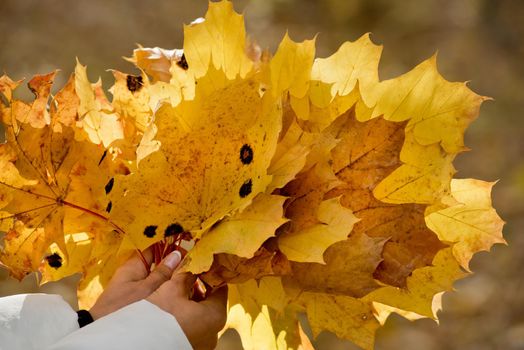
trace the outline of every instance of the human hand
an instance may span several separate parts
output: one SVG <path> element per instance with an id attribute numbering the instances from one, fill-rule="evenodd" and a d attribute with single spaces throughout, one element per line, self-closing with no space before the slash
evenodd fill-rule
<path id="1" fill-rule="evenodd" d="M 201 301 L 197 302 L 191 299 L 194 285 L 197 277 L 187 272 L 183 273 L 175 271 L 170 279 L 162 284 L 160 287 L 147 297 L 147 300 L 161 308 L 174 316 L 183 330 L 194 349 L 198 350 L 205 349 L 215 349 L 218 338 L 217 334 L 224 327 L 226 320 L 227 286 L 222 287 L 218 289 Z"/>
<path id="2" fill-rule="evenodd" d="M 181 260 L 181 254 L 177 251 L 170 253 L 150 274 L 146 269 L 142 261 L 137 254 L 136 254 L 120 267 L 117 270 L 108 285 L 98 299 L 93 307 L 89 310 L 94 320 L 116 311 L 128 305 L 146 298 L 165 282 L 170 279 L 174 270 Z M 143 254 L 147 262 L 151 264 L 154 256 L 149 248 Z"/>

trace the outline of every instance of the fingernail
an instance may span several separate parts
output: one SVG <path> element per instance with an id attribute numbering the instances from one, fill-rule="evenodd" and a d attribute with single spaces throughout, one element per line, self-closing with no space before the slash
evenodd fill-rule
<path id="1" fill-rule="evenodd" d="M 181 253 L 178 251 L 172 251 L 165 259 L 164 264 L 170 268 L 170 269 L 174 269 L 180 262 L 182 258 Z"/>

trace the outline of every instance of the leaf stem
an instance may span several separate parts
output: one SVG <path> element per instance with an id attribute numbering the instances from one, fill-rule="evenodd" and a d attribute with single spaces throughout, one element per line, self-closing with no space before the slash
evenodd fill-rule
<path id="1" fill-rule="evenodd" d="M 117 231 L 125 235 L 125 231 L 113 222 L 107 217 L 101 214 L 87 208 L 82 207 L 73 203 L 66 201 L 61 201 L 63 204 L 70 207 L 84 212 L 94 216 L 102 220 L 107 222 L 113 226 Z"/>
<path id="2" fill-rule="evenodd" d="M 125 235 L 125 231 L 113 222 L 107 217 L 101 214 L 87 208 L 82 207 L 73 203 L 66 201 L 61 201 L 63 204 L 70 207 L 84 212 L 94 216 L 102 220 L 107 222 L 113 226 L 119 232 Z M 150 267 L 151 268 L 140 249 L 136 248 L 136 250 L 139 256 L 147 271 L 150 271 Z"/>

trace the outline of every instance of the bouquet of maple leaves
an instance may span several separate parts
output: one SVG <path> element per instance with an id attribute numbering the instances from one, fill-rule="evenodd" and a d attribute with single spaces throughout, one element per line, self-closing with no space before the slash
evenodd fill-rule
<path id="1" fill-rule="evenodd" d="M 0 79 L 0 113 L 8 141 L 0 146 L 0 231 L 6 232 L 0 260 L 18 280 L 34 271 L 40 271 L 43 283 L 82 272 L 78 293 L 80 307 L 90 308 L 119 264 L 131 255 L 152 246 L 156 262 L 175 248 L 184 251 L 183 269 L 199 275 L 209 288 L 229 284 L 228 328 L 236 328 L 246 349 L 310 348 L 296 314 L 305 312 L 314 336 L 325 329 L 366 349 L 372 349 L 375 331 L 393 311 L 410 319 L 436 316 L 442 293 L 451 290 L 454 281 L 466 275 L 472 254 L 502 242 L 502 221 L 491 206 L 490 193 L 493 184 L 473 179 L 454 179 L 453 158 L 465 149 L 463 135 L 485 98 L 474 93 L 463 83 L 451 83 L 440 77 L 434 56 L 398 78 L 380 82 L 377 71 L 382 47 L 373 44 L 367 34 L 354 42 L 345 42 L 333 56 L 315 59 L 315 40 L 295 43 L 286 35 L 273 56 L 247 41 L 242 16 L 234 12 L 231 2 L 210 3 L 206 17 L 185 27 L 184 50 L 137 49 L 130 60 L 142 71 L 136 76 L 114 71 L 115 82 L 110 102 L 99 83 L 89 83 L 85 67 L 79 63 L 66 85 L 53 96 L 50 92 L 56 72 L 36 76 L 27 83 L 36 98 L 29 104 L 13 98 L 13 91 L 21 84 L 4 75 Z"/>

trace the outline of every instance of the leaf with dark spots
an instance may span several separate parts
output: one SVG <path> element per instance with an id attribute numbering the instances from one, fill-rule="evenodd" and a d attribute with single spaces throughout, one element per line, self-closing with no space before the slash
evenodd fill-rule
<path id="1" fill-rule="evenodd" d="M 126 79 L 127 87 L 129 91 L 134 93 L 134 92 L 138 91 L 142 88 L 143 84 L 143 80 L 142 76 L 140 76 L 128 75 Z"/>
<path id="2" fill-rule="evenodd" d="M 250 164 L 253 160 L 254 153 L 250 145 L 244 144 L 240 150 L 240 159 L 242 163 L 246 165 Z"/>
<path id="3" fill-rule="evenodd" d="M 176 62 L 177 66 L 178 66 L 184 70 L 186 70 L 190 67 L 189 66 L 186 59 L 185 54 L 182 54 L 182 55 L 178 61 Z"/>
<path id="4" fill-rule="evenodd" d="M 5 237 L 0 255 L 0 261 L 5 265 L 10 267 L 10 274 L 17 279 L 21 279 L 38 268 L 50 245 L 55 244 L 63 252 L 62 257 L 68 259 L 65 244 L 66 235 L 84 231 L 105 232 L 110 225 L 103 210 L 106 200 L 102 200 L 104 196 L 104 186 L 111 177 L 110 161 L 99 164 L 104 150 L 96 145 L 76 138 L 84 131 L 74 123 L 69 124 L 71 115 L 76 114 L 79 105 L 73 88 L 72 79 L 58 94 L 51 107 L 47 106 L 47 92 L 51 86 L 53 75 L 38 76 L 31 80 L 30 85 L 38 94 L 37 98 L 31 105 L 13 98 L 13 90 L 19 85 L 12 82 L 5 76 L 0 78 L 0 92 L 9 99 L 9 106 L 0 108 L 1 120 L 6 133 L 6 143 L 0 144 L 0 230 L 8 233 Z"/>
<path id="5" fill-rule="evenodd" d="M 177 223 L 176 223 L 169 225 L 165 230 L 164 237 L 168 237 L 183 233 L 184 231 L 183 227 L 179 224 Z"/>
<path id="6" fill-rule="evenodd" d="M 109 151 L 105 150 L 102 155 L 98 163 L 99 167 L 100 165 L 104 160 L 106 158 L 107 154 L 107 152 Z"/>
<path id="7" fill-rule="evenodd" d="M 108 194 L 110 193 L 113 187 L 114 183 L 114 178 L 111 178 L 105 186 L 104 189 L 105 189 L 105 193 Z"/>
<path id="8" fill-rule="evenodd" d="M 153 225 L 150 225 L 145 228 L 143 232 L 144 235 L 149 238 L 153 238 L 156 234 L 157 226 Z"/>
<path id="9" fill-rule="evenodd" d="M 49 266 L 56 269 L 60 268 L 62 265 L 62 257 L 57 253 L 53 253 L 53 254 L 48 256 L 45 258 Z"/>
<path id="10" fill-rule="evenodd" d="M 239 190 L 239 196 L 243 198 L 248 196 L 252 191 L 252 180 L 250 179 L 243 183 Z"/>

